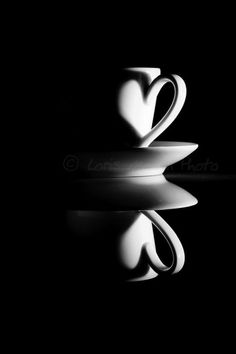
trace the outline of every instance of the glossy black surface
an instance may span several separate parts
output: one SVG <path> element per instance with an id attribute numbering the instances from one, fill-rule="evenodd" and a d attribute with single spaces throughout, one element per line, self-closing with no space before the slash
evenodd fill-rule
<path id="1" fill-rule="evenodd" d="M 122 224 L 117 220 L 110 223 L 106 213 L 107 223 L 103 230 L 96 229 L 96 225 L 88 225 L 89 229 L 96 230 L 93 237 L 71 233 L 66 222 L 66 208 L 57 207 L 52 214 L 50 234 L 42 237 L 40 242 L 44 245 L 43 253 L 44 261 L 40 266 L 39 291 L 42 297 L 44 306 L 48 307 L 56 318 L 64 315 L 69 311 L 79 313 L 84 322 L 94 321 L 98 326 L 102 317 L 113 323 L 122 320 L 125 330 L 138 327 L 141 331 L 142 325 L 146 331 L 146 323 L 157 321 L 157 329 L 160 321 L 166 326 L 174 331 L 174 321 L 179 321 L 178 330 L 186 330 L 189 324 L 195 328 L 195 323 L 200 321 L 201 330 L 208 332 L 208 325 L 215 329 L 220 324 L 216 321 L 227 321 L 228 315 L 234 309 L 235 249 L 234 222 L 235 178 L 227 176 L 215 177 L 199 176 L 173 177 L 169 174 L 168 179 L 192 193 L 198 200 L 198 204 L 188 208 L 158 211 L 175 231 L 182 243 L 186 256 L 186 262 L 183 269 L 178 274 L 165 276 L 159 276 L 151 280 L 134 283 L 126 282 L 120 277 L 121 273 L 114 258 L 117 233 Z M 169 260 L 164 243 L 160 243 L 165 259 Z"/>

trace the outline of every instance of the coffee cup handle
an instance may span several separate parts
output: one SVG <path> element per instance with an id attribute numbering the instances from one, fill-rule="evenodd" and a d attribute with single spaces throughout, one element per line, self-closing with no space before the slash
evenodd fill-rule
<path id="1" fill-rule="evenodd" d="M 184 80 L 180 76 L 176 75 L 171 75 L 168 77 L 160 76 L 155 79 L 150 86 L 147 93 L 146 99 L 148 104 L 155 106 L 155 102 L 158 94 L 163 86 L 167 83 L 171 83 L 174 88 L 174 97 L 170 107 L 166 113 L 163 117 L 146 135 L 141 138 L 137 147 L 146 147 L 150 145 L 175 119 L 177 117 L 183 106 L 186 98 L 187 89 Z"/>
<path id="2" fill-rule="evenodd" d="M 174 231 L 167 223 L 162 217 L 153 210 L 149 211 L 144 211 L 140 211 L 152 222 L 155 227 L 159 230 L 166 240 L 171 250 L 172 256 L 172 264 L 169 266 L 167 266 L 162 262 L 157 253 L 156 250 L 151 243 L 145 243 L 143 246 L 143 250 L 145 254 L 152 269 L 158 273 L 173 273 L 171 274 L 177 273 L 181 270 L 184 264 L 185 260 L 185 255 L 183 247 L 179 239 Z"/>

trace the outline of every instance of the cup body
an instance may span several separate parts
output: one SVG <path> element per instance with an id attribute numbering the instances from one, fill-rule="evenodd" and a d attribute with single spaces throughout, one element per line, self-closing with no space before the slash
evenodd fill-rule
<path id="1" fill-rule="evenodd" d="M 155 96 L 153 102 L 148 102 L 146 97 L 154 80 L 158 78 L 161 74 L 161 70 L 159 68 L 141 67 L 132 67 L 124 69 L 124 72 L 126 72 L 126 78 L 123 83 L 122 83 L 118 93 L 118 110 L 121 117 L 126 120 L 128 124 L 132 126 L 134 131 L 134 135 L 138 137 L 142 137 L 148 133 L 152 128 L 155 110 L 156 100 Z"/>
<path id="2" fill-rule="evenodd" d="M 156 99 L 163 85 L 168 81 L 172 83 L 176 81 L 172 78 L 165 80 L 161 76 L 161 70 L 158 68 L 135 67 L 126 69 L 114 68 L 100 68 L 96 70 L 80 70 L 74 80 L 74 87 L 71 88 L 70 93 L 67 97 L 61 97 L 57 106 L 57 110 L 52 118 L 55 120 L 55 134 L 58 138 L 61 147 L 68 153 L 79 151 L 94 151 L 138 147 L 140 139 L 149 133 L 152 128 L 156 104 Z M 174 119 L 182 107 L 184 99 L 183 99 L 174 113 Z M 155 137 L 150 136 L 147 147 Z M 173 85 L 177 88 L 180 86 L 178 83 Z M 182 91 L 184 91 L 184 86 L 181 81 L 182 87 Z M 160 81 L 156 82 L 160 77 Z M 172 104 L 175 106 L 176 102 Z"/>

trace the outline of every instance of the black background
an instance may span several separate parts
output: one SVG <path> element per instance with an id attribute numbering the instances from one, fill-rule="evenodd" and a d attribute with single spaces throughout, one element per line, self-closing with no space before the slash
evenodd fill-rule
<path id="1" fill-rule="evenodd" d="M 126 338 L 132 346 L 141 343 L 157 347 L 162 339 L 167 350 L 172 344 L 191 351 L 192 345 L 201 347 L 205 339 L 211 347 L 217 335 L 219 342 L 223 337 L 223 322 L 229 330 L 227 324 L 233 307 L 232 294 L 233 275 L 232 256 L 234 183 L 225 178 L 221 180 L 203 178 L 200 182 L 178 181 L 199 199 L 199 204 L 192 208 L 162 213 L 180 237 L 187 255 L 186 265 L 181 273 L 175 276 L 132 285 L 115 281 L 110 272 L 105 276 L 96 273 L 96 267 L 88 267 L 88 277 L 79 266 L 87 261 L 86 248 L 82 258 L 76 261 L 76 249 L 80 247 L 79 242 L 68 236 L 63 219 L 66 207 L 61 192 L 64 187 L 62 160 L 66 154 L 73 153 L 92 145 L 93 149 L 104 148 L 101 142 L 113 143 L 117 137 L 109 135 L 107 125 L 111 125 L 113 100 L 117 80 L 121 68 L 131 66 L 147 66 L 160 67 L 163 74 L 177 73 L 185 80 L 188 90 L 186 103 L 175 122 L 161 135 L 161 139 L 197 142 L 200 148 L 193 154 L 193 163 L 204 162 L 208 159 L 219 165 L 213 175 L 235 174 L 234 141 L 234 96 L 235 64 L 233 23 L 230 19 L 230 9 L 185 8 L 179 13 L 170 9 L 162 11 L 157 4 L 145 10 L 119 5 L 109 8 L 93 8 L 87 12 L 79 11 L 72 21 L 70 14 L 54 15 L 50 30 L 40 38 L 39 48 L 36 54 L 39 65 L 35 69 L 41 101 L 37 110 L 38 122 L 37 134 L 42 140 L 40 151 L 47 166 L 43 171 L 47 181 L 45 185 L 47 191 L 42 210 L 49 209 L 46 222 L 39 215 L 38 224 L 43 232 L 35 240 L 43 258 L 36 277 L 37 304 L 44 315 L 44 324 L 49 319 L 54 326 L 63 332 L 67 323 L 67 328 L 82 341 L 84 334 L 88 334 L 87 347 L 94 338 L 95 342 L 109 347 L 108 337 L 113 339 L 111 350 L 119 345 L 124 349 Z M 164 93 L 171 92 L 171 88 L 165 87 L 161 99 L 168 106 Z M 107 106 L 102 105 L 107 94 L 110 98 Z M 90 137 L 87 132 L 93 124 L 94 128 Z M 183 172 L 180 164 L 175 170 Z M 156 118 L 163 113 L 156 111 Z M 92 98 L 88 94 L 92 88 Z"/>

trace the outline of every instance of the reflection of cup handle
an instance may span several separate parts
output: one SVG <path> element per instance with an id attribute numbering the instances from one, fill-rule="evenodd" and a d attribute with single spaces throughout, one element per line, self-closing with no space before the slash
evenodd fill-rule
<path id="1" fill-rule="evenodd" d="M 184 250 L 181 243 L 176 234 L 171 227 L 167 224 L 165 220 L 158 215 L 154 210 L 150 211 L 141 211 L 153 224 L 160 231 L 167 241 L 172 253 L 172 258 L 173 258 L 171 266 L 166 266 L 161 260 L 158 255 L 156 251 L 150 243 L 145 243 L 143 247 L 151 267 L 158 273 L 168 272 L 169 273 L 175 273 L 179 272 L 182 268 L 184 264 L 185 260 L 185 255 Z"/>
<path id="2" fill-rule="evenodd" d="M 167 83 L 172 83 L 174 90 L 174 97 L 172 103 L 170 107 L 164 116 L 145 136 L 141 138 L 141 140 L 138 145 L 138 147 L 146 147 L 150 145 L 152 141 L 156 139 L 175 119 L 178 115 L 182 108 L 184 104 L 186 96 L 186 87 L 185 83 L 181 77 L 177 75 L 171 75 L 170 77 L 166 77 L 160 76 L 155 79 L 150 86 L 146 96 L 147 104 L 155 105 L 156 98 L 160 91 L 163 86 Z"/>

